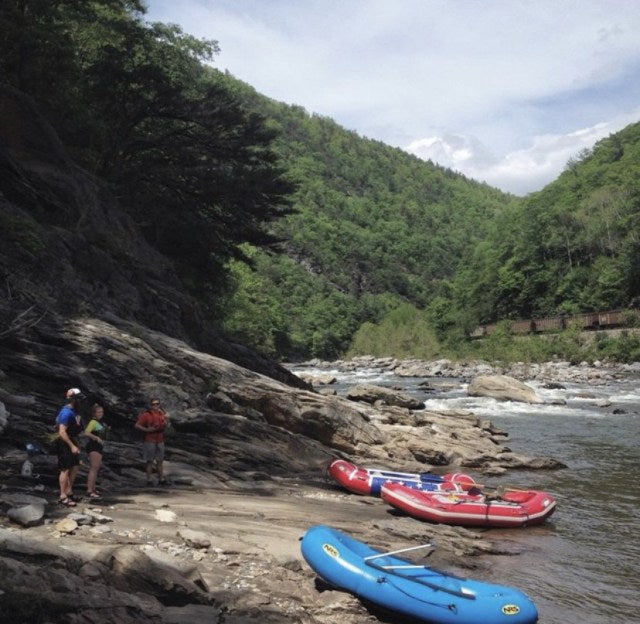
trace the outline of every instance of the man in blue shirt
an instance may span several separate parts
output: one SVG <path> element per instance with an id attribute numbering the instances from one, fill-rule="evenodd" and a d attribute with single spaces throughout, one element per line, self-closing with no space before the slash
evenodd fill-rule
<path id="1" fill-rule="evenodd" d="M 66 403 L 60 410 L 56 418 L 58 437 L 58 461 L 60 494 L 59 503 L 69 507 L 75 507 L 76 503 L 72 497 L 73 484 L 78 473 L 80 462 L 80 451 L 77 438 L 83 431 L 80 415 L 76 412 L 79 400 L 85 397 L 79 388 L 70 388 L 66 394 Z"/>

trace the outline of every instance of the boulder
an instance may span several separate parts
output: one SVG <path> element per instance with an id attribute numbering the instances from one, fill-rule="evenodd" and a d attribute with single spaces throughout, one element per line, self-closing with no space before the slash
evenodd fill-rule
<path id="1" fill-rule="evenodd" d="M 354 401 L 361 401 L 372 404 L 381 401 L 385 404 L 405 408 L 416 410 L 424 408 L 425 403 L 403 392 L 388 388 L 367 384 L 360 384 L 350 388 L 347 394 L 347 398 Z"/>
<path id="2" fill-rule="evenodd" d="M 543 403 L 543 401 L 531 387 L 511 377 L 504 375 L 482 375 L 474 378 L 468 387 L 467 392 L 469 396 L 483 396 L 490 397 L 502 400 L 508 400 L 533 404 Z"/>
<path id="3" fill-rule="evenodd" d="M 42 522 L 45 513 L 44 506 L 36 504 L 29 504 L 9 509 L 7 513 L 9 519 L 23 526 L 28 527 L 36 526 Z"/>
<path id="4" fill-rule="evenodd" d="M 211 545 L 211 536 L 203 532 L 194 530 L 187 528 L 182 528 L 177 531 L 177 536 L 182 538 L 187 545 L 194 548 L 209 548 Z"/>
<path id="5" fill-rule="evenodd" d="M 337 379 L 336 376 L 329 373 L 317 374 L 302 373 L 298 373 L 298 376 L 306 382 L 310 384 L 315 387 L 316 386 L 330 385 L 336 383 Z"/>
<path id="6" fill-rule="evenodd" d="M 18 493 L 0 492 L 0 502 L 12 506 L 17 507 L 25 505 L 33 505 L 47 507 L 48 501 L 44 498 L 22 493 Z"/>

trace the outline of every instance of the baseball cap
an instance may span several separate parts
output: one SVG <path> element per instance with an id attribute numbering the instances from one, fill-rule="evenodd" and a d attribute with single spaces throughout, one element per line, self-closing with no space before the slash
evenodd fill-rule
<path id="1" fill-rule="evenodd" d="M 66 399 L 75 398 L 81 399 L 86 397 L 85 396 L 79 388 L 70 388 L 66 393 Z"/>

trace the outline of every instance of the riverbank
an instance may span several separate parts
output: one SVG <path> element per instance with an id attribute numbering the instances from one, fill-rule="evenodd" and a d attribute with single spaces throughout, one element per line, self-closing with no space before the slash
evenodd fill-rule
<path id="1" fill-rule="evenodd" d="M 415 359 L 399 359 L 391 357 L 358 356 L 347 360 L 326 361 L 315 359 L 303 362 L 285 364 L 286 367 L 295 372 L 321 373 L 329 374 L 337 372 L 344 373 L 355 373 L 359 371 L 377 371 L 396 375 L 400 377 L 453 378 L 467 380 L 480 375 L 506 375 L 522 381 L 531 380 L 604 384 L 630 376 L 640 376 L 640 361 L 629 364 L 597 361 L 592 363 L 584 362 L 574 365 L 567 361 L 558 360 L 542 363 L 492 363 L 484 361 L 473 361 L 442 359 L 430 361 Z"/>
<path id="2" fill-rule="evenodd" d="M 0 407 L 0 618 L 11 613 L 11 622 L 82 624 L 117 622 L 179 624 L 196 621 L 322 624 L 368 623 L 376 620 L 354 597 L 321 588 L 298 552 L 298 539 L 311 524 L 326 523 L 380 548 L 398 548 L 425 542 L 435 535 L 439 546 L 432 563 L 456 571 L 475 567 L 480 577 L 490 573 L 492 564 L 475 555 L 500 551 L 481 535 L 464 529 L 433 526 L 397 516 L 379 500 L 352 496 L 326 481 L 324 471 L 331 458 L 339 455 L 365 464 L 412 471 L 462 469 L 467 472 L 498 474 L 513 469 L 529 470 L 559 467 L 553 459 L 512 452 L 506 444 L 508 436 L 485 419 L 464 413 L 440 413 L 321 395 L 299 380 L 291 386 L 200 351 L 181 341 L 133 323 L 82 317 L 30 333 L 30 339 L 4 343 Z M 57 505 L 56 458 L 43 444 L 59 405 L 54 389 L 62 393 L 68 384 L 82 388 L 92 402 L 102 403 L 111 431 L 98 482 L 106 495 L 99 505 L 82 502 L 74 509 Z M 171 487 L 146 489 L 139 439 L 132 423 L 149 396 L 159 396 L 170 416 L 174 432 L 167 440 L 167 472 Z M 45 453 L 32 457 L 34 477 L 20 477 L 26 442 L 42 442 Z M 86 466 L 78 479 L 76 492 L 83 492 Z"/>
<path id="3" fill-rule="evenodd" d="M 340 591 L 319 591 L 313 572 L 300 557 L 298 538 L 313 524 L 329 524 L 381 548 L 397 548 L 428 542 L 432 536 L 439 545 L 429 563 L 457 571 L 470 570 L 481 577 L 491 564 L 485 556 L 505 551 L 478 533 L 461 528 L 422 524 L 409 518 L 396 517 L 381 500 L 348 495 L 319 477 L 314 483 L 289 479 L 248 482 L 229 487 L 212 487 L 173 485 L 168 488 L 113 488 L 106 482 L 104 499 L 97 504 L 80 503 L 75 510 L 49 505 L 45 524 L 23 530 L 2 521 L 0 569 L 2 614 L 11 613 L 11 622 L 150 622 L 176 624 L 198 621 L 217 622 L 307 623 L 330 624 L 349 622 L 355 624 L 376 621 L 356 599 Z M 2 489 L 0 501 L 20 491 L 15 487 Z M 60 526 L 60 519 L 75 518 L 67 528 Z M 168 463 L 168 473 L 177 478 L 177 468 Z"/>

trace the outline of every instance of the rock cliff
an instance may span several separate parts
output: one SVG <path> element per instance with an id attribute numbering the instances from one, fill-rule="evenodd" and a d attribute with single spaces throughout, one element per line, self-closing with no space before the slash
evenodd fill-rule
<path id="1" fill-rule="evenodd" d="M 170 262 L 148 245 L 118 204 L 108 185 L 75 165 L 53 131 L 29 97 L 8 86 L 0 85 L 0 230 L 3 236 L 0 251 L 0 337 L 37 323 L 41 317 L 59 315 L 63 318 L 84 315 L 129 320 L 188 341 L 197 347 L 299 387 L 307 387 L 304 382 L 273 362 L 240 345 L 229 342 L 213 330 L 197 302 L 185 292 Z"/>

